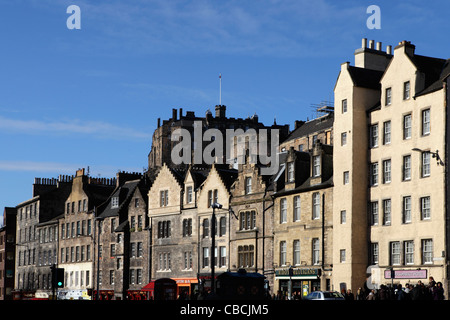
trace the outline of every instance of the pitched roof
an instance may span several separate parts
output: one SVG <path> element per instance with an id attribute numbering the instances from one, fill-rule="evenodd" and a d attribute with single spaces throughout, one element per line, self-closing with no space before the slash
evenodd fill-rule
<path id="1" fill-rule="evenodd" d="M 334 113 L 330 113 L 315 119 L 308 121 L 304 123 L 296 129 L 291 132 L 288 136 L 283 142 L 292 140 L 309 135 L 313 133 L 325 130 L 333 127 Z"/>
<path id="2" fill-rule="evenodd" d="M 372 70 L 372 69 L 363 68 L 352 66 L 348 66 L 348 71 L 352 79 L 355 86 L 360 87 L 379 90 L 381 87 L 380 81 L 385 71 Z"/>

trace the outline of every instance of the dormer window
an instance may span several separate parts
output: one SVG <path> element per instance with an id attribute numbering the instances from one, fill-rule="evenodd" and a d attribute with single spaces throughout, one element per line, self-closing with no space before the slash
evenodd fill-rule
<path id="1" fill-rule="evenodd" d="M 193 201 L 193 188 L 192 186 L 188 186 L 186 189 L 186 202 L 188 203 L 192 203 Z"/>
<path id="2" fill-rule="evenodd" d="M 288 182 L 294 182 L 295 177 L 294 172 L 294 162 L 290 162 L 287 164 L 288 174 L 287 172 L 288 178 Z"/>
<path id="3" fill-rule="evenodd" d="M 118 208 L 119 206 L 119 197 L 112 197 L 111 202 L 111 208 Z"/>

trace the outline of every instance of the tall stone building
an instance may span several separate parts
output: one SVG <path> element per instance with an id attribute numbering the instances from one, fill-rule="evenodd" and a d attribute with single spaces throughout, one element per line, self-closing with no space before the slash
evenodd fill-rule
<path id="1" fill-rule="evenodd" d="M 194 112 L 189 111 L 183 116 L 183 109 L 179 108 L 179 115 L 176 109 L 172 109 L 172 117 L 168 120 L 163 120 L 162 125 L 160 119 L 157 120 L 157 129 L 154 131 L 151 150 L 148 156 L 148 168 L 155 168 L 160 167 L 165 163 L 171 167 L 177 167 L 187 169 L 189 164 L 197 165 L 212 164 L 206 161 L 203 157 L 203 153 L 208 145 L 211 144 L 211 137 L 204 139 L 204 134 L 206 130 L 211 129 L 217 130 L 222 136 L 222 156 L 215 155 L 215 163 L 222 164 L 228 163 L 231 164 L 238 162 L 237 155 L 240 150 L 236 150 L 237 141 L 233 140 L 231 144 L 227 145 L 226 135 L 228 130 L 232 130 L 238 133 L 241 129 L 244 133 L 250 129 L 254 129 L 258 134 L 262 129 L 267 131 L 267 138 L 266 142 L 269 147 L 272 141 L 271 129 L 275 129 L 279 131 L 278 141 L 273 140 L 276 145 L 285 139 L 289 132 L 289 125 L 278 125 L 274 122 L 272 126 L 267 126 L 260 122 L 256 114 L 245 119 L 239 118 L 226 117 L 226 106 L 218 104 L 215 108 L 215 115 L 209 110 L 205 113 L 205 117 L 197 117 Z M 188 142 L 191 153 L 187 158 L 187 163 L 177 164 L 173 162 L 172 155 L 172 151 L 179 142 L 173 134 L 177 129 L 182 129 L 189 133 L 191 141 Z M 227 159 L 227 147 L 229 147 L 234 156 L 233 159 Z"/>
<path id="2" fill-rule="evenodd" d="M 39 294 L 43 297 L 48 297 L 51 293 L 51 273 L 50 266 L 57 262 L 58 228 L 50 222 L 64 211 L 65 203 L 66 199 L 70 192 L 72 182 L 72 178 L 67 176 L 59 176 L 58 179 L 36 178 L 33 185 L 33 197 L 17 205 L 16 230 L 16 268 L 14 292 L 15 298 L 32 298 Z M 51 226 L 47 225 L 48 222 Z"/>
<path id="3" fill-rule="evenodd" d="M 95 278 L 96 274 L 94 268 L 97 264 L 96 259 L 99 253 L 97 245 L 100 220 L 98 218 L 98 209 L 109 197 L 116 185 L 115 179 L 99 178 L 94 178 L 86 175 L 84 169 L 78 169 L 72 182 L 70 192 L 65 199 L 64 207 L 61 212 L 63 216 L 59 221 L 59 243 L 58 256 L 60 257 L 58 265 L 60 268 L 64 268 L 65 274 L 64 288 L 59 290 L 60 298 L 71 299 L 90 298 L 86 289 L 96 288 L 97 283 L 101 283 L 102 278 Z"/>
<path id="4" fill-rule="evenodd" d="M 248 160 L 244 163 L 239 165 L 237 177 L 231 188 L 231 201 L 230 205 L 233 211 L 230 217 L 230 251 L 229 255 L 230 263 L 230 271 L 235 272 L 240 269 L 244 269 L 248 272 L 257 272 L 265 275 L 268 282 L 269 288 L 273 288 L 274 282 L 273 257 L 273 187 L 272 182 L 273 176 L 269 175 L 261 175 L 261 164 L 250 163 Z"/>
<path id="5" fill-rule="evenodd" d="M 149 282 L 149 261 L 150 254 L 149 250 L 150 244 L 149 223 L 147 215 L 148 191 L 151 182 L 147 175 L 136 173 L 119 172 L 116 176 L 116 187 L 107 200 L 98 209 L 98 220 L 103 221 L 99 240 L 101 251 L 101 255 L 99 267 L 101 283 L 99 287 L 99 298 L 120 300 L 127 299 L 142 299 L 140 289 Z"/>
<path id="6" fill-rule="evenodd" d="M 343 63 L 335 87 L 335 116 L 334 129 L 336 140 L 333 161 L 335 176 L 339 177 L 348 172 L 349 181 L 346 185 L 341 179 L 335 179 L 333 199 L 334 227 L 334 287 L 356 290 L 365 284 L 376 287 L 382 284 L 427 282 L 431 275 L 436 282 L 443 282 L 448 297 L 448 191 L 447 164 L 449 146 L 447 117 L 449 60 L 418 55 L 413 44 L 407 41 L 400 42 L 393 50 L 389 45 L 386 52 L 382 51 L 381 42 L 374 46 L 374 42 L 363 39 L 362 48 L 355 50 L 355 66 L 351 66 L 349 62 Z M 344 249 L 348 258 L 343 263 L 337 263 L 339 254 Z M 346 215 L 346 223 L 339 223 L 342 213 Z"/>
<path id="7" fill-rule="evenodd" d="M 282 155 L 280 170 L 274 180 L 274 189 L 273 196 L 274 200 L 273 215 L 274 234 L 273 249 L 275 276 L 274 292 L 276 291 L 279 296 L 305 295 L 315 290 L 332 290 L 333 268 L 333 214 L 332 210 L 333 198 L 333 170 L 332 163 L 333 155 L 332 146 L 316 141 L 309 152 L 295 151 L 293 145 L 288 151 Z"/>
<path id="8" fill-rule="evenodd" d="M 3 224 L 0 228 L 0 300 L 12 300 L 13 298 L 14 281 L 15 267 L 15 257 L 16 243 L 15 239 L 16 235 L 16 208 L 5 207 L 3 214 Z"/>

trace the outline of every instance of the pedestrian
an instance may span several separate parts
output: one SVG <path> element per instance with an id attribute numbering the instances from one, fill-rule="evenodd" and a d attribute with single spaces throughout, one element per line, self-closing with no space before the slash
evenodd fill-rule
<path id="1" fill-rule="evenodd" d="M 363 289 L 361 287 L 359 288 L 358 289 L 356 295 L 356 300 L 365 300 L 366 296 L 365 298 L 365 293 Z"/>
<path id="2" fill-rule="evenodd" d="M 387 294 L 388 295 L 386 286 L 385 285 L 381 285 L 380 288 L 379 293 L 378 291 L 379 295 L 379 300 L 388 300 Z"/>
<path id="3" fill-rule="evenodd" d="M 396 291 L 397 289 L 397 300 L 406 300 L 406 296 L 405 292 L 404 292 L 401 284 L 398 284 Z"/>
<path id="4" fill-rule="evenodd" d="M 366 299 L 367 300 L 376 300 L 375 290 L 372 289 L 368 295 Z"/>
<path id="5" fill-rule="evenodd" d="M 433 300 L 444 300 L 444 292 L 441 281 L 440 283 L 439 281 L 433 288 L 432 297 L 433 295 Z"/>
<path id="6" fill-rule="evenodd" d="M 346 300 L 352 301 L 355 300 L 354 295 L 351 290 L 352 289 L 348 289 L 347 292 L 346 296 Z"/>

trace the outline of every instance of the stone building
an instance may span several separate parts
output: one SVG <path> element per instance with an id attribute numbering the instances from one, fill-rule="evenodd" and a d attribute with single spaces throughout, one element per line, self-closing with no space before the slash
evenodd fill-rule
<path id="1" fill-rule="evenodd" d="M 65 274 L 64 288 L 60 289 L 58 293 L 61 299 L 90 299 L 87 289 L 97 288 L 102 282 L 102 277 L 96 278 L 94 267 L 98 265 L 96 261 L 98 253 L 98 231 L 101 226 L 100 220 L 97 220 L 98 214 L 97 210 L 109 197 L 112 192 L 115 188 L 116 182 L 114 178 L 109 179 L 103 178 L 93 178 L 85 174 L 85 169 L 78 169 L 72 183 L 70 193 L 65 199 L 64 205 L 62 210 L 63 216 L 59 221 L 59 267 L 64 268 Z"/>
<path id="2" fill-rule="evenodd" d="M 14 281 L 15 267 L 15 257 L 16 243 L 15 239 L 16 235 L 16 208 L 5 207 L 3 214 L 3 224 L 0 228 L 0 300 L 12 300 L 13 298 Z"/>
<path id="3" fill-rule="evenodd" d="M 207 164 L 211 165 L 213 162 L 206 162 L 202 155 L 206 147 L 213 142 L 203 137 L 206 130 L 213 129 L 220 133 L 223 138 L 222 152 L 221 157 L 212 153 L 212 157 L 216 156 L 214 163 L 223 164 L 227 163 L 232 164 L 238 161 L 238 154 L 241 150 L 236 150 L 237 141 L 233 140 L 229 145 L 227 145 L 226 130 L 232 130 L 237 134 L 241 129 L 244 133 L 253 128 L 258 134 L 262 128 L 267 130 L 267 138 L 265 141 L 270 148 L 273 139 L 277 145 L 286 138 L 289 132 L 289 125 L 278 125 L 274 122 L 272 126 L 267 126 L 260 122 L 256 114 L 245 119 L 240 118 L 226 117 L 226 106 L 222 105 L 215 105 L 215 115 L 209 110 L 205 113 L 205 117 L 197 117 L 194 112 L 189 111 L 183 116 L 183 109 L 179 108 L 179 115 L 176 109 L 172 109 L 172 117 L 168 120 L 163 120 L 162 125 L 160 119 L 157 120 L 157 128 L 153 134 L 151 150 L 148 156 L 148 168 L 154 168 L 161 167 L 165 163 L 171 167 L 180 167 L 186 170 L 189 164 L 200 165 Z M 174 137 L 173 133 L 179 129 L 186 130 L 189 134 L 191 139 L 188 143 L 190 151 L 186 163 L 178 165 L 174 163 L 171 154 L 173 149 L 179 142 Z M 278 141 L 275 141 L 276 137 L 272 138 L 271 129 L 276 129 L 279 133 Z M 227 159 L 227 146 L 233 151 L 233 158 Z"/>
<path id="4" fill-rule="evenodd" d="M 334 159 L 334 170 L 336 177 L 348 174 L 348 184 L 343 183 L 342 179 L 335 179 L 334 194 L 334 260 L 338 260 L 339 252 L 345 251 L 347 258 L 344 263 L 334 263 L 335 287 L 349 288 L 354 291 L 365 284 L 375 287 L 385 284 L 428 282 L 428 277 L 432 276 L 436 282 L 443 282 L 448 297 L 448 211 L 447 164 L 449 144 L 447 115 L 449 60 L 418 55 L 413 44 L 407 41 L 400 42 L 393 50 L 390 45 L 384 53 L 379 42 L 376 47 L 372 39 L 367 47 L 367 40 L 363 39 L 361 48 L 355 51 L 355 66 L 351 66 L 349 62 L 343 63 L 335 87 L 335 104 L 340 106 L 335 112 L 334 132 L 338 140 L 345 135 L 347 139 L 335 142 Z M 340 215 L 346 214 L 346 223 L 339 223 Z M 391 269 L 396 273 L 391 279 Z"/>
<path id="5" fill-rule="evenodd" d="M 50 266 L 57 262 L 58 233 L 55 225 L 50 222 L 64 211 L 65 203 L 66 199 L 70 192 L 72 182 L 72 178 L 67 176 L 59 176 L 58 179 L 36 178 L 33 185 L 33 198 L 23 202 L 16 206 L 17 211 L 16 228 L 16 268 L 14 294 L 19 298 L 34 298 L 37 294 L 43 297 L 48 297 L 51 293 L 51 271 Z"/>
<path id="6" fill-rule="evenodd" d="M 273 214 L 274 234 L 273 249 L 275 276 L 274 291 L 283 296 L 290 296 L 297 294 L 304 296 L 314 290 L 332 290 L 333 266 L 333 214 L 332 210 L 333 198 L 333 174 L 332 161 L 333 157 L 332 146 L 323 144 L 317 140 L 309 153 L 294 150 L 293 145 L 282 157 L 280 170 L 273 182 L 274 191 L 272 196 L 274 200 Z"/>
<path id="7" fill-rule="evenodd" d="M 149 282 L 149 276 L 150 254 L 149 250 L 150 244 L 149 223 L 147 215 L 148 192 L 150 181 L 147 176 L 135 173 L 118 172 L 116 178 L 116 187 L 107 200 L 98 210 L 98 220 L 102 220 L 102 228 L 99 239 L 101 248 L 100 269 L 101 275 L 100 294 L 117 300 L 130 299 L 141 299 L 140 289 Z M 105 293 L 114 293 L 111 296 Z"/>
<path id="8" fill-rule="evenodd" d="M 235 272 L 240 269 L 244 269 L 248 272 L 257 272 L 265 275 L 270 289 L 272 289 L 274 284 L 273 253 L 273 198 L 271 197 L 273 193 L 272 175 L 261 175 L 261 165 L 248 162 L 239 165 L 237 178 L 231 188 L 231 201 L 230 205 L 233 211 L 230 217 L 230 252 L 229 256 L 230 262 L 230 271 Z"/>

